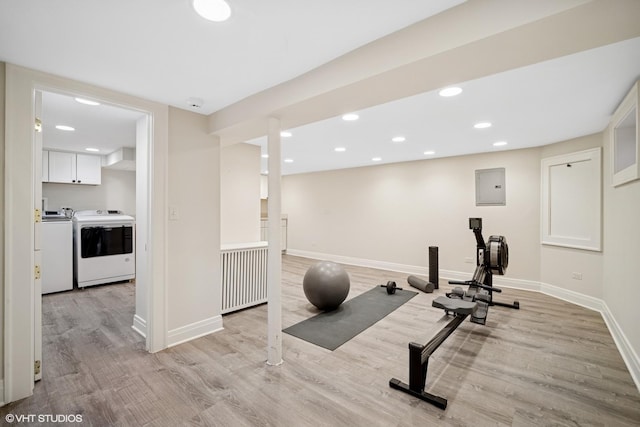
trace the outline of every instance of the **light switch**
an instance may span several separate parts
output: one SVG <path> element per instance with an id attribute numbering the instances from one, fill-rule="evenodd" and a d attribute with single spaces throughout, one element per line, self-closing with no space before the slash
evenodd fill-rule
<path id="1" fill-rule="evenodd" d="M 174 220 L 174 221 L 179 219 L 178 208 L 175 206 L 170 206 L 169 209 L 169 220 Z"/>

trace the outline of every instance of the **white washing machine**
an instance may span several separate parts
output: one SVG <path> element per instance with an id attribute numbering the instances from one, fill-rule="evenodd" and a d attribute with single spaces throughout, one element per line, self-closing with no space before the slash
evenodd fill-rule
<path id="1" fill-rule="evenodd" d="M 74 265 L 74 280 L 79 288 L 134 279 L 135 275 L 135 218 L 116 210 L 90 210 L 75 212 L 73 217 Z"/>
<path id="2" fill-rule="evenodd" d="M 57 212 L 52 213 L 46 212 L 45 213 L 41 227 L 41 252 L 42 256 L 41 267 L 41 274 L 42 294 L 65 291 L 73 289 L 73 257 L 72 220 Z"/>

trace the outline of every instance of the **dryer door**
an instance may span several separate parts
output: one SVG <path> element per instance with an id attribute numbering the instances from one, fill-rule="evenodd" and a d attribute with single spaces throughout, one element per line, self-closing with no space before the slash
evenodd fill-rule
<path id="1" fill-rule="evenodd" d="M 114 226 L 110 225 L 108 226 L 85 226 L 81 228 L 81 258 L 87 258 L 116 255 L 129 254 L 133 253 L 133 226 L 129 225 Z"/>

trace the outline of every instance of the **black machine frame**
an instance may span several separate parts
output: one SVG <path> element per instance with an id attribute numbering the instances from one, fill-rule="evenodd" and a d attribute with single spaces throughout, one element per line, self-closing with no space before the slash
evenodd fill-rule
<path id="1" fill-rule="evenodd" d="M 493 274 L 504 275 L 508 265 L 509 255 L 506 240 L 503 236 L 491 236 L 486 244 L 482 234 L 482 218 L 469 218 L 469 228 L 473 231 L 476 241 L 476 268 L 471 280 L 465 281 L 458 281 L 452 280 L 448 282 L 449 284 L 464 285 L 469 287 L 465 293 L 465 299 L 474 300 L 479 294 L 480 290 L 484 290 L 488 296 L 488 304 L 491 306 L 501 306 L 515 309 L 519 309 L 519 302 L 515 301 L 511 303 L 498 302 L 493 300 L 493 292 L 501 293 L 502 289 L 493 286 Z"/>
<path id="2" fill-rule="evenodd" d="M 447 403 L 447 399 L 427 392 L 425 390 L 429 358 L 437 349 L 455 330 L 467 317 L 467 315 L 455 315 L 453 319 L 441 330 L 424 346 L 414 342 L 409 342 L 409 385 L 393 377 L 389 382 L 389 386 L 394 389 L 399 390 L 432 404 L 441 409 L 446 409 Z"/>
<path id="3" fill-rule="evenodd" d="M 486 321 L 489 306 L 502 306 L 510 308 L 519 309 L 519 302 L 515 300 L 512 304 L 493 301 L 493 292 L 501 292 L 501 289 L 493 287 L 493 273 L 504 275 L 508 264 L 508 247 L 503 236 L 491 236 L 487 246 L 482 235 L 482 218 L 469 218 L 469 227 L 474 233 L 477 244 L 477 266 L 472 279 L 468 281 L 449 281 L 449 284 L 468 285 L 467 292 L 458 287 L 452 292 L 434 299 L 432 306 L 444 309 L 447 314 L 453 313 L 454 318 L 426 344 L 422 345 L 414 342 L 409 342 L 409 385 L 393 377 L 388 383 L 391 388 L 402 391 L 427 402 L 443 410 L 447 408 L 447 399 L 425 391 L 429 358 L 470 314 L 472 322 L 484 325 Z"/>

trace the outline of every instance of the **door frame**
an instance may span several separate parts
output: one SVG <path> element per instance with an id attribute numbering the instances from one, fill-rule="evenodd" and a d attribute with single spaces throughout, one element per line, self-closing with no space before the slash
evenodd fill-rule
<path id="1" fill-rule="evenodd" d="M 34 195 L 35 182 L 34 159 L 36 154 L 33 127 L 35 116 L 34 102 L 36 91 L 47 91 L 102 100 L 110 104 L 147 113 L 149 117 L 149 138 L 147 154 L 147 216 L 146 227 L 140 230 L 147 234 L 146 253 L 147 295 L 144 310 L 146 314 L 146 347 L 149 352 L 159 351 L 167 347 L 166 270 L 168 135 L 168 106 L 67 79 L 6 63 L 5 98 L 5 192 L 4 205 L 5 223 L 4 260 L 5 264 L 4 285 L 4 344 L 3 348 L 4 404 L 32 395 L 33 389 L 35 291 L 34 274 L 34 231 L 33 222 L 35 206 Z"/>

